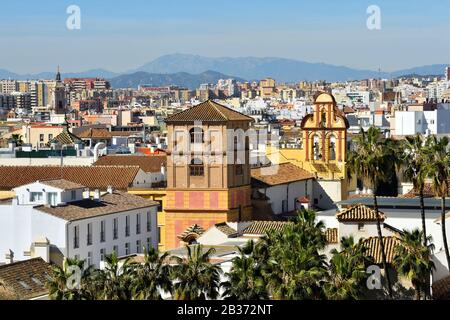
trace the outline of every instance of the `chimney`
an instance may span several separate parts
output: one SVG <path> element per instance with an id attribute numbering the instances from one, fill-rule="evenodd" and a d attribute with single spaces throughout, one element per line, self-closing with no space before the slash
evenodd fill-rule
<path id="1" fill-rule="evenodd" d="M 96 201 L 100 201 L 101 195 L 100 196 L 100 191 L 99 189 L 95 189 L 94 194 L 94 200 Z"/>
<path id="2" fill-rule="evenodd" d="M 10 249 L 9 248 L 9 253 L 5 254 L 5 258 L 8 264 L 10 264 L 14 263 L 14 252 Z"/>
<path id="3" fill-rule="evenodd" d="M 114 191 L 113 186 L 108 186 L 107 189 L 108 194 L 113 194 Z"/>
<path id="4" fill-rule="evenodd" d="M 88 188 L 87 187 L 84 191 L 83 195 L 83 199 L 90 199 L 90 189 Z"/>

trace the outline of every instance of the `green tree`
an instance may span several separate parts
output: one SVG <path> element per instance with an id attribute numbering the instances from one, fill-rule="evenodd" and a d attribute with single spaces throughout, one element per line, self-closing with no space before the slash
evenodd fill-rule
<path id="1" fill-rule="evenodd" d="M 426 219 L 424 201 L 424 191 L 425 181 L 428 175 L 429 167 L 428 165 L 430 154 L 428 146 L 429 139 L 423 139 L 421 135 L 418 134 L 414 136 L 408 136 L 403 143 L 404 152 L 401 159 L 404 170 L 404 178 L 412 182 L 415 190 L 419 192 L 421 216 L 422 223 L 423 239 L 424 246 L 427 246 Z"/>
<path id="2" fill-rule="evenodd" d="M 379 211 L 377 199 L 377 188 L 380 182 L 385 181 L 390 177 L 385 172 L 392 172 L 393 168 L 398 162 L 396 159 L 396 151 L 393 142 L 387 139 L 383 139 L 380 130 L 374 127 L 370 127 L 366 133 L 361 127 L 359 135 L 354 139 L 354 149 L 349 153 L 347 163 L 349 177 L 354 174 L 368 184 L 373 187 L 373 201 L 374 209 L 377 215 L 377 228 L 382 258 L 383 267 L 385 271 L 389 296 L 393 297 L 392 285 L 388 271 L 387 264 L 386 253 L 384 245 L 381 227 L 381 217 Z"/>
<path id="3" fill-rule="evenodd" d="M 353 237 L 343 237 L 341 240 L 341 251 L 334 249 L 331 252 L 332 256 L 329 263 L 329 272 L 327 276 L 327 280 L 324 285 L 325 294 L 328 299 L 337 300 L 360 299 L 364 292 L 364 283 L 367 279 L 368 275 L 366 272 L 367 266 L 370 265 L 371 261 L 365 254 L 365 247 L 360 243 L 362 242 L 355 243 Z"/>
<path id="4" fill-rule="evenodd" d="M 423 297 L 426 298 L 428 294 L 430 275 L 434 268 L 434 264 L 431 258 L 433 248 L 434 248 L 432 244 L 428 246 L 424 246 L 422 242 L 423 234 L 419 229 L 416 229 L 411 232 L 404 230 L 400 240 L 400 245 L 395 247 L 395 257 L 393 263 L 400 275 L 405 277 L 411 281 L 416 293 L 416 299 L 420 300 L 423 292 L 424 293 Z M 431 238 L 428 237 L 427 242 L 431 243 Z"/>
<path id="5" fill-rule="evenodd" d="M 49 291 L 49 295 L 52 300 L 89 300 L 93 299 L 92 292 L 89 285 L 92 279 L 93 272 L 91 268 L 84 269 L 84 262 L 76 259 L 66 258 L 62 266 L 53 266 L 51 279 L 45 284 Z"/>
<path id="6" fill-rule="evenodd" d="M 266 299 L 268 298 L 265 281 L 262 272 L 262 265 L 253 257 L 254 243 L 255 242 L 251 241 L 243 248 L 238 248 L 241 255 L 233 259 L 232 266 L 230 272 L 225 275 L 229 279 L 221 284 L 224 289 L 224 292 L 222 296 L 226 299 L 239 300 L 255 300 Z"/>
<path id="7" fill-rule="evenodd" d="M 143 264 L 136 264 L 133 270 L 132 290 L 134 299 L 139 300 L 162 300 L 161 291 L 172 294 L 173 290 L 172 281 L 170 277 L 171 270 L 171 266 L 168 264 L 169 254 L 165 253 L 161 255 L 154 249 L 152 247 L 148 252 L 144 247 L 144 260 Z"/>
<path id="8" fill-rule="evenodd" d="M 104 270 L 100 270 L 97 275 L 95 280 L 97 288 L 99 288 L 98 295 L 98 299 L 105 300 L 129 300 L 133 299 L 132 286 L 134 276 L 133 271 L 134 266 L 131 262 L 130 258 L 120 261 L 116 253 L 114 252 L 109 255 L 105 255 L 105 266 Z"/>
<path id="9" fill-rule="evenodd" d="M 220 267 L 211 263 L 210 260 L 211 255 L 215 252 L 215 248 L 210 248 L 204 252 L 204 246 L 196 244 L 196 245 L 186 246 L 187 252 L 187 256 L 185 259 L 178 257 L 173 258 L 178 264 L 173 268 L 174 290 L 174 299 L 179 300 L 195 300 L 216 299 L 219 293 L 220 279 L 220 275 L 221 271 Z"/>
<path id="10" fill-rule="evenodd" d="M 431 154 L 429 164 L 429 174 L 433 182 L 433 187 L 435 195 L 441 199 L 441 227 L 444 247 L 448 266 L 450 266 L 450 257 L 446 233 L 446 225 L 445 221 L 446 215 L 446 198 L 448 194 L 449 188 L 450 166 L 450 155 L 448 148 L 449 141 L 448 137 L 444 137 L 439 140 L 434 135 L 430 139 Z"/>
<path id="11" fill-rule="evenodd" d="M 318 251 L 325 247 L 326 241 L 323 222 L 315 222 L 315 213 L 311 210 L 302 210 L 299 214 L 295 222 L 287 225 L 282 231 L 272 231 L 267 234 L 265 242 L 268 247 L 264 250 L 259 247 L 260 252 L 268 252 L 267 260 L 263 264 L 263 275 L 267 284 L 267 289 L 270 297 L 274 299 L 290 300 L 301 299 L 318 299 L 323 297 L 321 283 L 326 272 L 326 265 L 325 256 Z"/>

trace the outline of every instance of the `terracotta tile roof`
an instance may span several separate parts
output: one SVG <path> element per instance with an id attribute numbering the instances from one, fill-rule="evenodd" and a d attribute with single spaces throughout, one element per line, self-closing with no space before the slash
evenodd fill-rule
<path id="1" fill-rule="evenodd" d="M 433 191 L 432 184 L 430 183 L 425 183 L 424 186 L 424 197 L 428 198 L 436 196 L 435 195 Z M 407 193 L 403 195 L 399 196 L 399 197 L 406 198 L 412 198 L 419 197 L 419 192 L 417 189 L 413 188 Z M 450 191 L 449 194 L 450 196 Z"/>
<path id="2" fill-rule="evenodd" d="M 433 298 L 437 299 L 444 300 L 450 299 L 450 276 L 447 277 L 433 283 L 432 288 L 433 294 Z"/>
<path id="3" fill-rule="evenodd" d="M 41 211 L 68 221 L 72 221 L 122 212 L 154 206 L 158 206 L 158 203 L 135 195 L 123 192 L 115 192 L 111 194 L 107 193 L 103 195 L 99 201 L 91 199 L 84 199 L 79 201 L 71 202 L 66 205 L 57 207 L 38 206 L 34 209 Z"/>
<path id="4" fill-rule="evenodd" d="M 292 224 L 292 222 L 282 221 L 254 221 L 252 224 L 245 228 L 242 232 L 243 234 L 254 235 L 263 235 L 267 233 L 269 231 L 283 231 L 287 224 Z"/>
<path id="5" fill-rule="evenodd" d="M 223 222 L 215 225 L 216 228 L 223 233 L 228 236 L 236 235 L 238 231 L 230 227 L 227 223 Z"/>
<path id="6" fill-rule="evenodd" d="M 260 183 L 271 186 L 290 183 L 298 181 L 302 181 L 315 178 L 315 175 L 293 164 L 289 163 L 283 163 L 276 166 L 265 168 L 251 168 L 251 177 L 256 183 Z M 263 172 L 266 170 L 270 170 L 271 171 Z"/>
<path id="7" fill-rule="evenodd" d="M 340 243 L 339 242 L 338 229 L 336 228 L 327 228 L 325 232 L 326 239 L 327 243 L 332 244 Z"/>
<path id="8" fill-rule="evenodd" d="M 44 166 L 0 166 L 0 190 L 10 190 L 14 188 L 40 180 L 59 179 L 65 179 L 85 186 L 92 189 L 99 189 L 106 190 L 108 186 L 121 190 L 126 190 L 132 186 L 134 180 L 140 169 L 136 166 Z"/>
<path id="9" fill-rule="evenodd" d="M 166 123 L 182 122 L 192 122 L 197 121 L 216 122 L 239 121 L 245 121 L 250 122 L 254 119 L 250 117 L 219 104 L 208 99 L 208 101 L 201 103 L 186 110 L 180 112 L 168 117 L 166 120 Z"/>
<path id="10" fill-rule="evenodd" d="M 112 137 L 111 133 L 106 129 L 104 128 L 89 128 L 79 134 L 78 137 L 83 139 L 111 139 Z"/>
<path id="11" fill-rule="evenodd" d="M 45 287 L 46 282 L 50 279 L 48 277 L 52 274 L 52 270 L 49 264 L 45 262 L 41 257 L 4 265 L 0 266 L 0 287 L 4 286 L 7 291 L 14 297 L 25 300 L 47 295 L 48 291 Z"/>
<path id="12" fill-rule="evenodd" d="M 382 263 L 382 257 L 380 243 L 378 237 L 371 237 L 363 240 L 363 245 L 367 250 L 365 255 L 372 257 L 374 261 L 377 265 Z M 392 263 L 395 257 L 395 247 L 400 244 L 400 240 L 396 237 L 393 236 L 389 237 L 383 237 L 384 244 L 387 263 Z"/>
<path id="13" fill-rule="evenodd" d="M 339 222 L 349 222 L 372 221 L 377 221 L 376 211 L 362 204 L 357 205 L 353 206 L 342 211 L 335 216 Z M 385 217 L 384 213 L 380 212 L 380 221 L 384 221 Z"/>
<path id="14" fill-rule="evenodd" d="M 138 166 L 145 172 L 161 172 L 161 166 L 166 167 L 167 163 L 167 156 L 165 155 L 139 156 L 129 155 L 110 155 L 99 158 L 93 165 L 96 166 L 108 166 L 112 165 L 127 166 Z"/>
<path id="15" fill-rule="evenodd" d="M 63 179 L 57 179 L 53 180 L 43 180 L 39 181 L 39 182 L 48 186 L 49 186 L 64 190 L 69 190 L 85 188 L 85 186 L 74 182 Z"/>

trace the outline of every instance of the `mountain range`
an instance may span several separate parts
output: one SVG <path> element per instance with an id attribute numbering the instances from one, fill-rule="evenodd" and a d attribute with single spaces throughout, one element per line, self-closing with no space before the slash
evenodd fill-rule
<path id="1" fill-rule="evenodd" d="M 192 74 L 184 72 L 178 72 L 170 74 L 151 73 L 140 71 L 123 75 L 110 79 L 111 86 L 115 88 L 137 88 L 138 86 L 143 84 L 155 86 L 172 85 L 189 88 L 191 90 L 198 88 L 200 84 L 209 83 L 216 83 L 220 79 L 226 79 L 233 78 L 241 82 L 246 80 L 236 77 L 227 75 L 217 72 L 209 70 L 198 74 Z"/>
<path id="2" fill-rule="evenodd" d="M 109 79 L 114 87 L 135 87 L 140 84 L 158 85 L 169 84 L 184 86 L 191 88 L 197 84 L 208 82 L 215 82 L 216 78 L 233 78 L 237 79 L 254 80 L 271 77 L 280 82 L 295 82 L 303 80 L 312 81 L 317 80 L 338 81 L 355 80 L 373 78 L 387 78 L 408 75 L 443 75 L 446 64 L 438 64 L 423 66 L 400 70 L 389 73 L 363 69 L 358 69 L 322 63 L 314 63 L 291 59 L 272 57 L 261 58 L 255 57 L 242 57 L 232 58 L 228 57 L 214 58 L 188 54 L 171 54 L 162 56 L 138 68 L 121 73 L 112 72 L 102 69 L 97 69 L 76 73 L 61 74 L 65 77 L 103 77 Z M 37 74 L 19 75 L 7 70 L 0 69 L 0 78 L 31 79 L 54 78 L 56 72 L 45 72 Z"/>

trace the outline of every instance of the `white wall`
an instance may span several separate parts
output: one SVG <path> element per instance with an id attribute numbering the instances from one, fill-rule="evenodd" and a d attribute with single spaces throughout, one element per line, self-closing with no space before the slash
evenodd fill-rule
<path id="1" fill-rule="evenodd" d="M 70 222 L 68 226 L 68 256 L 73 258 L 77 256 L 82 260 L 87 259 L 88 252 L 92 252 L 93 261 L 91 262 L 98 268 L 100 265 L 100 250 L 105 249 L 107 254 L 112 254 L 114 245 L 118 246 L 118 255 L 122 256 L 126 255 L 125 244 L 130 243 L 130 250 L 129 254 L 134 254 L 138 253 L 136 241 L 141 240 L 140 253 L 143 246 L 147 247 L 147 238 L 151 238 L 151 246 L 156 249 L 158 244 L 157 233 L 157 206 L 151 207 L 114 214 L 75 221 Z M 92 223 L 92 245 L 87 246 L 87 227 L 88 223 Z M 113 219 L 118 217 L 118 239 L 113 240 Z M 79 226 L 79 248 L 74 248 L 74 227 Z M 141 234 L 136 234 L 136 214 L 140 212 L 141 220 Z M 105 242 L 100 242 L 101 220 L 106 222 L 105 231 Z M 126 216 L 130 216 L 130 237 L 125 237 Z M 151 231 L 147 233 L 147 219 L 146 217 L 149 210 L 151 213 Z"/>
<path id="2" fill-rule="evenodd" d="M 288 207 L 288 212 L 296 211 L 296 198 L 306 196 L 311 200 L 313 195 L 313 180 L 306 180 L 292 183 L 288 185 L 286 184 L 274 186 L 266 189 L 259 189 L 260 192 L 266 194 L 266 196 L 270 198 L 270 202 L 272 209 L 275 214 L 283 214 L 283 201 L 287 199 Z"/>
<path id="3" fill-rule="evenodd" d="M 31 206 L 19 206 L 5 205 L 0 207 L 0 263 L 6 263 L 5 255 L 11 249 L 14 253 L 14 260 L 24 260 L 30 258 L 24 255 L 24 251 L 29 251 L 32 243 L 37 239 L 43 236 L 49 239 L 51 243 L 57 246 L 63 251 L 66 245 L 65 238 L 65 221 L 56 217 L 49 215 L 36 215 L 36 210 Z"/>

